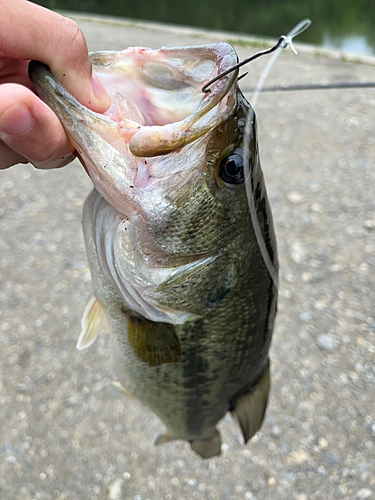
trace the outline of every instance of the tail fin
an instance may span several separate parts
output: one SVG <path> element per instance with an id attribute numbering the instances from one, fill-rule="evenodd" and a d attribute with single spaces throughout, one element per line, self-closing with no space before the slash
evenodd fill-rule
<path id="1" fill-rule="evenodd" d="M 270 383 L 269 362 L 262 376 L 250 392 L 240 397 L 235 403 L 232 412 L 242 431 L 244 437 L 245 443 L 259 430 L 262 424 L 267 406 L 269 389 L 270 389 Z"/>
<path id="2" fill-rule="evenodd" d="M 207 438 L 191 442 L 190 444 L 191 448 L 203 458 L 210 458 L 214 456 L 220 455 L 221 451 L 221 441 L 220 434 L 216 428 L 211 436 Z"/>
<path id="3" fill-rule="evenodd" d="M 221 441 L 219 432 L 215 429 L 213 433 L 210 437 L 190 442 L 190 445 L 193 450 L 203 458 L 210 458 L 214 456 L 220 455 L 221 451 Z M 158 436 L 154 443 L 156 446 L 170 442 L 179 439 L 168 433 L 168 430 L 167 432 Z"/>

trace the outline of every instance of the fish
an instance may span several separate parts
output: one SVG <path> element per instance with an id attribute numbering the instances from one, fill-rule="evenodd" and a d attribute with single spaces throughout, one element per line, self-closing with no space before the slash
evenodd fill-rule
<path id="1" fill-rule="evenodd" d="M 165 426 L 165 432 L 156 438 L 156 445 L 184 439 L 202 459 L 220 455 L 221 439 L 217 425 L 229 411 L 241 429 L 245 444 L 260 429 L 265 415 L 270 387 L 269 351 L 277 308 L 277 286 L 265 264 L 251 218 L 245 184 L 247 172 L 251 179 L 251 194 L 262 239 L 276 275 L 278 270 L 277 248 L 272 216 L 260 163 L 255 113 L 238 86 L 238 70 L 224 75 L 204 94 L 201 89 L 203 85 L 238 62 L 234 47 L 224 42 L 208 45 L 157 49 L 131 47 L 122 51 L 95 52 L 90 55 L 93 69 L 109 92 L 112 104 L 104 114 L 98 114 L 84 107 L 62 86 L 45 65 L 33 60 L 29 66 L 29 74 L 38 94 L 58 116 L 94 186 L 84 203 L 82 224 L 94 294 L 85 311 L 77 347 L 83 349 L 92 344 L 103 325 L 107 325 L 111 349 L 111 361 L 117 385 L 124 394 L 137 399 L 157 416 Z M 244 140 L 249 143 L 249 164 L 244 166 Z M 244 133 L 246 120 L 250 120 L 250 135 Z"/>

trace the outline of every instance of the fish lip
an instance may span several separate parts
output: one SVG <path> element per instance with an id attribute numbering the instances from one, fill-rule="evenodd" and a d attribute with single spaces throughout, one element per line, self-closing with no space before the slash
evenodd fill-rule
<path id="1" fill-rule="evenodd" d="M 29 76 L 39 96 L 52 110 L 60 120 L 70 140 L 97 190 L 119 213 L 128 214 L 135 210 L 139 210 L 139 206 L 132 195 L 135 173 L 135 159 L 127 152 L 125 147 L 115 147 L 114 141 L 120 137 L 116 133 L 116 124 L 106 116 L 92 111 L 81 104 L 65 89 L 53 75 L 47 65 L 36 61 L 29 61 Z M 112 161 L 107 161 L 109 155 Z"/>
<path id="2" fill-rule="evenodd" d="M 61 100 L 64 99 L 64 105 L 74 109 L 78 111 L 82 108 L 87 109 L 87 111 L 93 113 L 93 112 L 81 104 L 62 86 L 51 72 L 49 67 L 43 63 L 31 59 L 28 66 L 28 74 L 31 81 L 37 89 L 38 95 L 40 95 L 53 110 L 53 101 L 58 101 L 61 105 Z M 61 111 L 63 112 L 64 108 L 62 106 Z"/>

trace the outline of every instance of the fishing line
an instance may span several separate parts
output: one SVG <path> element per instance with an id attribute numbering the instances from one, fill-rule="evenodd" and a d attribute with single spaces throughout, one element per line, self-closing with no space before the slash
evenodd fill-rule
<path id="1" fill-rule="evenodd" d="M 261 51 L 238 63 L 227 70 L 219 74 L 204 85 L 201 90 L 204 93 L 208 93 L 212 91 L 208 88 L 215 82 L 246 64 L 264 55 L 274 52 L 277 54 L 277 49 L 285 49 L 289 44 L 296 55 L 297 53 L 292 42 L 293 38 L 305 31 L 311 24 L 311 19 L 304 19 L 299 23 L 286 35 L 281 36 L 275 46 Z M 278 55 L 270 60 L 266 67 L 270 69 L 274 63 L 278 56 Z M 260 84 L 264 73 L 265 69 L 257 86 L 261 88 Z M 246 74 L 239 77 L 238 80 L 246 76 Z M 265 80 L 268 73 L 264 77 Z"/>
<path id="2" fill-rule="evenodd" d="M 258 219 L 254 199 L 250 168 L 250 134 L 252 125 L 251 120 L 252 113 L 248 113 L 245 126 L 244 134 L 243 165 L 245 177 L 245 185 L 247 197 L 250 216 L 257 242 L 264 262 L 272 280 L 277 289 L 279 289 L 279 281 L 278 274 L 274 266 L 266 246 Z M 293 52 L 297 53 L 292 42 L 293 38 L 307 29 L 311 24 L 311 20 L 305 19 L 300 22 L 285 36 L 280 37 L 279 41 L 273 49 L 273 54 L 269 60 L 261 75 L 252 98 L 252 107 L 255 107 L 257 101 L 262 88 L 271 68 L 276 61 L 280 54 L 281 50 L 286 48 L 288 44 L 292 47 Z M 257 54 L 271 53 L 269 50 Z"/>
<path id="3" fill-rule="evenodd" d="M 280 54 L 281 50 L 290 45 L 294 53 L 298 54 L 293 44 L 293 39 L 307 29 L 311 24 L 311 19 L 304 19 L 291 29 L 286 36 L 282 35 L 279 39 L 275 46 L 261 51 L 250 57 L 238 63 L 227 70 L 221 73 L 204 85 L 201 89 L 203 93 L 208 93 L 212 91 L 208 88 L 223 77 L 256 59 L 264 55 L 273 53 L 271 57 L 268 61 L 260 77 L 252 97 L 251 102 L 252 107 L 255 108 L 259 95 L 263 88 L 266 79 L 270 71 Z M 245 181 L 245 186 L 251 220 L 258 245 L 260 251 L 264 262 L 272 280 L 275 286 L 279 289 L 279 283 L 278 274 L 271 259 L 264 240 L 258 219 L 254 201 L 250 167 L 250 135 L 252 123 L 251 120 L 252 113 L 248 113 L 245 126 L 244 135 L 243 162 Z M 247 75 L 246 74 L 239 77 L 237 81 Z"/>
<path id="4" fill-rule="evenodd" d="M 340 83 L 320 84 L 300 84 L 284 86 L 282 85 L 266 87 L 262 87 L 262 92 L 278 92 L 297 91 L 320 90 L 343 89 L 371 88 L 375 88 L 375 82 L 338 82 Z M 242 88 L 242 93 L 255 92 L 256 88 L 255 87 L 251 88 Z M 248 74 L 246 73 L 236 80 L 238 81 Z"/>

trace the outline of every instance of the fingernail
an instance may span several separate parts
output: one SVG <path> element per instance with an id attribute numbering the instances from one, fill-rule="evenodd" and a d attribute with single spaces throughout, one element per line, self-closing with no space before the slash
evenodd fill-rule
<path id="1" fill-rule="evenodd" d="M 93 73 L 91 79 L 91 83 L 94 94 L 101 100 L 104 101 L 108 101 L 108 105 L 110 100 L 110 99 L 107 91 L 95 73 Z"/>
<path id="2" fill-rule="evenodd" d="M 27 134 L 32 128 L 34 123 L 34 118 L 28 106 L 24 104 L 16 104 L 4 112 L 0 118 L 0 131 L 1 135 L 20 136 Z"/>

